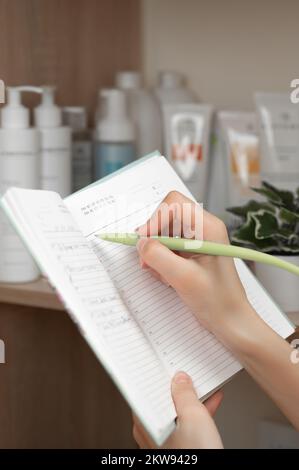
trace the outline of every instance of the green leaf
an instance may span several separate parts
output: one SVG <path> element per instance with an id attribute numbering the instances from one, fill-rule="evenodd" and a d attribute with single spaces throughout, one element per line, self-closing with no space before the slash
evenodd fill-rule
<path id="1" fill-rule="evenodd" d="M 256 222 L 255 229 L 255 236 L 258 240 L 262 240 L 266 238 L 272 238 L 279 229 L 278 221 L 275 216 L 270 212 L 263 210 L 261 210 L 256 213 L 251 213 L 252 219 Z"/>
<path id="2" fill-rule="evenodd" d="M 271 191 L 277 195 L 285 206 L 285 207 L 289 209 L 293 209 L 294 207 L 294 194 L 290 191 L 285 190 L 281 190 L 275 187 L 269 183 L 263 180 L 262 185 L 267 190 Z"/>
<path id="3" fill-rule="evenodd" d="M 279 254 L 294 255 L 299 255 L 299 246 L 294 246 L 282 245 L 279 252 L 278 252 Z"/>
<path id="4" fill-rule="evenodd" d="M 252 248 L 267 252 L 272 252 L 276 250 L 279 245 L 276 239 L 270 237 L 266 239 L 256 239 L 256 225 L 257 225 L 256 221 L 253 217 L 252 213 L 249 213 L 247 218 L 246 223 L 233 232 L 232 237 L 232 241 L 236 244 L 241 244 L 244 246 L 252 247 Z"/>
<path id="5" fill-rule="evenodd" d="M 265 252 L 279 254 L 283 253 L 288 254 L 295 254 L 299 253 L 299 188 L 294 194 L 289 191 L 281 190 L 264 181 L 261 188 L 252 188 L 253 190 L 267 198 L 267 202 L 262 202 L 254 200 L 250 200 L 243 207 L 230 207 L 227 210 L 236 216 L 240 217 L 243 222 L 232 234 L 232 243 L 260 250 Z"/>
<path id="6" fill-rule="evenodd" d="M 269 211 L 271 212 L 275 212 L 275 208 L 269 204 L 265 203 L 266 202 L 261 202 L 254 200 L 250 200 L 243 206 L 230 207 L 226 209 L 226 210 L 231 213 L 244 219 L 246 219 L 249 212 L 255 212 L 261 210 L 259 209 L 264 209 Z"/>
<path id="7" fill-rule="evenodd" d="M 270 203 L 277 202 L 275 203 L 280 203 L 282 202 L 280 197 L 274 192 L 265 188 L 256 188 L 252 187 L 251 189 L 255 192 L 262 195 L 266 197 Z"/>
<path id="8" fill-rule="evenodd" d="M 294 195 L 291 191 L 281 190 L 277 188 L 269 183 L 263 180 L 261 188 L 250 188 L 255 192 L 262 195 L 267 198 L 270 203 L 280 206 L 282 205 L 292 211 L 295 207 L 295 200 Z"/>
<path id="9" fill-rule="evenodd" d="M 291 211 L 285 208 L 281 208 L 279 211 L 279 219 L 283 221 L 290 224 L 296 224 L 299 220 L 299 212 L 297 212 Z"/>
<path id="10" fill-rule="evenodd" d="M 280 229 L 276 231 L 274 235 L 274 238 L 279 239 L 283 239 L 285 243 L 286 242 L 290 244 L 293 241 L 291 240 L 296 240 L 297 236 L 296 235 L 293 231 L 287 228 L 278 228 Z"/>

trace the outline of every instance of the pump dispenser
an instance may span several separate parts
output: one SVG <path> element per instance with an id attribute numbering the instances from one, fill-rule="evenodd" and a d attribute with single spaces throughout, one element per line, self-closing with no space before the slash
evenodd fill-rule
<path id="1" fill-rule="evenodd" d="M 140 157 L 156 150 L 162 151 L 162 128 L 161 115 L 158 102 L 155 96 L 149 91 L 142 87 L 141 75 L 136 71 L 122 71 L 116 74 L 116 84 L 118 88 L 123 90 L 127 96 L 128 108 L 131 119 L 133 120 L 136 128 L 136 144 L 137 156 Z"/>
<path id="2" fill-rule="evenodd" d="M 105 89 L 101 91 L 101 98 L 104 111 L 102 117 L 98 123 L 95 132 L 95 177 L 98 179 L 111 173 L 126 165 L 134 160 L 136 156 L 135 145 L 135 130 L 133 122 L 129 119 L 127 109 L 126 95 L 123 91 L 115 89 Z"/>
<path id="3" fill-rule="evenodd" d="M 55 104 L 54 99 L 55 87 L 49 86 L 41 87 L 41 104 L 35 108 L 34 114 L 35 116 L 35 123 L 38 128 L 60 127 L 62 123 L 62 113 L 60 108 Z"/>
<path id="4" fill-rule="evenodd" d="M 40 169 L 39 165 L 40 155 L 40 136 L 38 131 L 30 126 L 30 117 L 29 110 L 21 103 L 21 96 L 23 92 L 39 92 L 39 88 L 30 86 L 7 87 L 7 104 L 1 109 L 0 148 L 0 193 L 3 194 L 11 186 L 33 189 L 40 189 Z M 38 278 L 39 270 L 22 242 L 1 209 L 0 216 L 0 282 L 29 282 Z"/>
<path id="5" fill-rule="evenodd" d="M 41 104 L 34 109 L 35 126 L 41 131 L 41 183 L 42 189 L 58 192 L 63 197 L 68 196 L 71 192 L 71 136 L 71 129 L 66 126 L 62 126 L 62 110 L 55 104 L 54 99 L 55 88 L 51 86 L 45 86 L 40 88 L 41 94 Z"/>

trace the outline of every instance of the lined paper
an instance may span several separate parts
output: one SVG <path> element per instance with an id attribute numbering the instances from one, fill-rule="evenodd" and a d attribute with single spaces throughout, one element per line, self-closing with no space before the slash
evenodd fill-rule
<path id="1" fill-rule="evenodd" d="M 144 334 L 132 314 L 127 308 L 105 268 L 92 250 L 69 212 L 58 195 L 50 192 L 40 192 L 25 190 L 17 190 L 16 195 L 18 206 L 26 216 L 26 222 L 39 240 L 41 244 L 40 249 L 48 261 L 43 267 L 50 275 L 50 279 L 64 300 L 69 311 L 86 339 L 92 336 L 94 342 L 93 347 L 101 360 L 104 352 L 108 362 L 108 372 L 113 368 L 116 372 L 118 381 L 125 387 L 124 394 L 128 399 L 140 418 L 150 424 L 157 435 L 162 434 L 176 416 L 171 398 L 168 375 L 163 365 L 149 343 L 144 338 Z M 49 272 L 49 259 L 56 274 Z"/>
<path id="2" fill-rule="evenodd" d="M 128 308 L 133 314 L 168 371 L 170 377 L 178 370 L 184 370 L 190 374 L 193 379 L 199 397 L 203 397 L 221 384 L 239 370 L 241 366 L 227 349 L 210 333 L 201 326 L 198 321 L 181 301 L 173 290 L 152 277 L 150 273 L 141 270 L 135 248 L 105 242 L 96 238 L 95 234 L 99 232 L 131 232 L 146 221 L 157 206 L 170 191 L 177 190 L 190 197 L 190 194 L 166 161 L 161 156 L 146 161 L 106 182 L 71 197 L 66 202 L 82 231 L 91 244 L 116 286 Z M 288 321 L 282 317 L 278 309 L 263 291 L 241 261 L 237 265 L 249 299 L 260 315 L 283 337 L 291 333 L 292 329 Z M 121 211 L 113 211 L 113 203 L 105 204 L 105 200 L 116 203 L 123 195 L 127 195 L 127 206 Z M 102 201 L 99 209 L 95 201 Z M 138 202 L 134 208 L 132 201 Z"/>

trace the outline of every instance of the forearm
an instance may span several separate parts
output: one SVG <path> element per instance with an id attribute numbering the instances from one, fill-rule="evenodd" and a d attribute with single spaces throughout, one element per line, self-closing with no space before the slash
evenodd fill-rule
<path id="1" fill-rule="evenodd" d="M 235 312 L 234 314 L 225 316 L 223 322 L 217 326 L 216 335 L 233 353 L 252 377 L 271 398 L 295 427 L 299 430 L 299 364 L 291 360 L 292 348 L 289 344 L 275 333 L 256 313 L 249 305 L 245 305 L 242 312 Z"/>

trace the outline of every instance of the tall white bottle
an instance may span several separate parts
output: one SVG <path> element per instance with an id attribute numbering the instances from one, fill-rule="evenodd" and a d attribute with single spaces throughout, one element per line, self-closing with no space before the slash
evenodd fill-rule
<path id="1" fill-rule="evenodd" d="M 42 189 L 58 192 L 63 197 L 68 196 L 72 190 L 72 175 L 71 130 L 68 126 L 62 126 L 62 111 L 54 102 L 54 95 L 55 87 L 41 87 L 42 97 L 41 104 L 35 108 L 34 113 L 36 127 L 41 131 L 41 185 Z"/>
<path id="2" fill-rule="evenodd" d="M 137 131 L 136 140 L 136 149 L 137 157 L 140 157 L 156 150 L 162 151 L 162 124 L 161 115 L 158 102 L 156 98 L 153 94 L 142 87 L 140 73 L 133 71 L 121 71 L 116 76 L 116 84 L 117 88 L 121 89 L 126 93 L 127 97 L 128 107 L 130 116 L 134 122 Z"/>
<path id="3" fill-rule="evenodd" d="M 33 87 L 27 87 L 11 87 L 7 88 L 7 105 L 2 108 L 1 115 L 0 142 L 0 193 L 2 196 L 9 187 L 14 186 L 23 188 L 36 189 L 40 188 L 40 169 L 39 165 L 40 155 L 40 137 L 39 132 L 35 129 L 30 127 L 30 121 L 29 110 L 21 104 L 21 92 L 30 91 L 38 91 Z M 29 282 L 38 278 L 40 273 L 37 267 L 28 251 L 5 215 L 1 208 L 0 213 L 0 282 L 10 282 L 14 283 Z"/>
<path id="4" fill-rule="evenodd" d="M 125 93 L 121 90 L 115 89 L 105 89 L 101 91 L 102 101 L 102 116 L 97 125 L 94 134 L 95 141 L 94 146 L 94 167 L 96 180 L 108 175 L 113 172 L 118 170 L 135 160 L 136 156 L 135 140 L 136 138 L 134 122 L 129 117 L 127 111 L 127 105 Z"/>
<path id="5" fill-rule="evenodd" d="M 165 104 L 181 103 L 184 104 L 189 103 L 193 103 L 198 101 L 195 95 L 191 90 L 186 87 L 184 83 L 185 79 L 184 75 L 178 72 L 168 71 L 161 71 L 158 76 L 158 85 L 154 88 L 154 92 L 161 106 Z"/>

